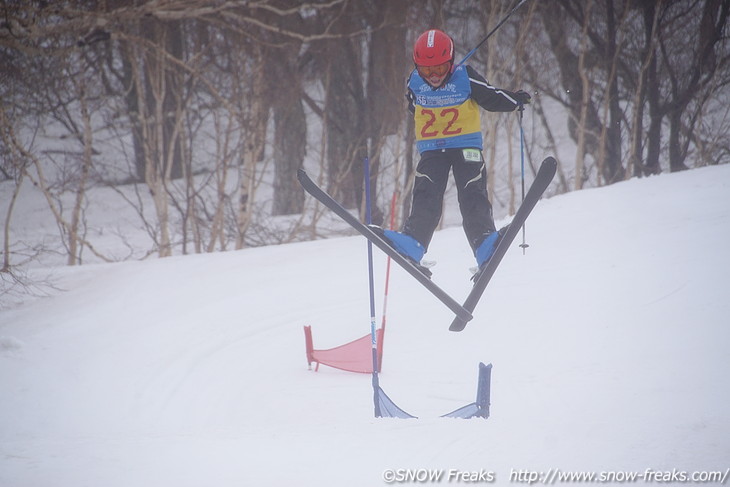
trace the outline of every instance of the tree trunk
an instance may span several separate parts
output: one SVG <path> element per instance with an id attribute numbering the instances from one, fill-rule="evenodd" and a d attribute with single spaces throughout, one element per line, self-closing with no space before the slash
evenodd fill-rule
<path id="1" fill-rule="evenodd" d="M 273 56 L 277 59 L 277 63 L 269 63 L 270 79 L 286 81 L 285 85 L 278 83 L 272 85 L 267 97 L 272 102 L 275 134 L 273 150 L 274 172 L 273 216 L 302 213 L 304 205 L 304 192 L 298 183 L 296 173 L 303 163 L 306 151 L 307 126 L 303 104 L 298 64 L 299 43 L 285 45 L 283 48 L 274 50 Z"/>
<path id="2" fill-rule="evenodd" d="M 326 128 L 327 132 L 328 186 L 329 192 L 347 208 L 359 208 L 362 197 L 363 181 L 362 162 L 367 153 L 366 145 L 367 133 L 364 129 L 367 114 L 364 103 L 361 47 L 362 37 L 341 37 L 325 43 L 325 54 L 327 61 L 326 105 L 327 109 Z M 345 33 L 354 31 L 353 18 L 346 14 L 337 24 L 339 31 Z"/>
<path id="3" fill-rule="evenodd" d="M 367 108 L 367 132 L 370 143 L 370 184 L 372 195 L 372 221 L 377 224 L 382 224 L 383 212 L 376 204 L 378 191 L 378 180 L 381 164 L 381 152 L 387 136 L 396 134 L 406 117 L 407 111 L 404 95 L 404 76 L 410 65 L 406 51 L 406 15 L 408 4 L 407 0 L 376 0 L 376 14 L 370 22 L 374 27 L 368 50 L 369 54 L 366 110 Z"/>

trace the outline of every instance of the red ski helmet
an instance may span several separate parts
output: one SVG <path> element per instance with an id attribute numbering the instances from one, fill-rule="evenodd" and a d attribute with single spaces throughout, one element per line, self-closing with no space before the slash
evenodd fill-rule
<path id="1" fill-rule="evenodd" d="M 453 41 L 447 34 L 440 30 L 436 29 L 430 29 L 419 36 L 414 45 L 413 56 L 414 63 L 418 66 L 435 66 L 449 62 L 453 64 L 454 56 L 454 45 Z"/>

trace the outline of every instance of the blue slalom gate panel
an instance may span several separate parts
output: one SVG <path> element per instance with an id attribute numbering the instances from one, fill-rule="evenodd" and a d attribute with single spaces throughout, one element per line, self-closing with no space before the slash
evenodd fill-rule
<path id="1" fill-rule="evenodd" d="M 489 417 L 489 413 L 491 390 L 491 376 L 492 364 L 485 365 L 484 363 L 480 363 L 476 401 L 444 415 L 441 417 L 447 417 L 467 419 L 477 417 L 485 419 Z"/>

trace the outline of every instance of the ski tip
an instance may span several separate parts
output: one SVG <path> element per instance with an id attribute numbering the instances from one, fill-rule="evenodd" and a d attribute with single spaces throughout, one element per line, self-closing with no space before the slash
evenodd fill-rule
<path id="1" fill-rule="evenodd" d="M 303 168 L 299 168 L 297 171 L 297 177 L 299 181 L 302 181 L 304 179 L 308 179 L 308 176 L 306 172 Z"/>
<path id="2" fill-rule="evenodd" d="M 465 327 L 467 323 L 468 322 L 458 317 L 456 317 L 453 321 L 449 328 L 450 331 L 458 332 L 462 331 Z"/>
<path id="3" fill-rule="evenodd" d="M 540 168 L 544 168 L 543 167 L 547 170 L 549 170 L 554 173 L 556 171 L 557 165 L 557 160 L 552 156 L 547 156 L 543 161 Z"/>

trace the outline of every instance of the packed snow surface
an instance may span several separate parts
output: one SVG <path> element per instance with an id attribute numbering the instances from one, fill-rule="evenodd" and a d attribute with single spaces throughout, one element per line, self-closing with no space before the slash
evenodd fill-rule
<path id="1" fill-rule="evenodd" d="M 9 487 L 146 486 L 377 486 L 395 478 L 397 483 L 417 483 L 425 473 L 442 474 L 440 484 L 490 483 L 504 485 L 557 472 L 726 472 L 730 466 L 730 304 L 727 281 L 730 270 L 730 164 L 637 180 L 541 200 L 526 224 L 527 253 L 516 245 L 508 252 L 464 332 L 450 333 L 451 312 L 401 269 L 392 268 L 381 386 L 399 407 L 420 419 L 375 419 L 370 375 L 350 373 L 323 366 L 316 372 L 306 366 L 303 325 L 312 325 L 315 349 L 330 348 L 370 333 L 366 240 L 356 236 L 211 254 L 82 266 L 32 269 L 27 277 L 52 282 L 50 296 L 5 304 L 0 315 L 0 485 Z M 433 279 L 460 302 L 469 293 L 472 258 L 462 230 L 457 226 L 437 232 L 426 257 L 437 261 Z M 475 400 L 478 362 L 493 363 L 490 418 L 465 420 L 438 417 Z M 382 312 L 386 259 L 376 248 L 376 304 Z"/>

